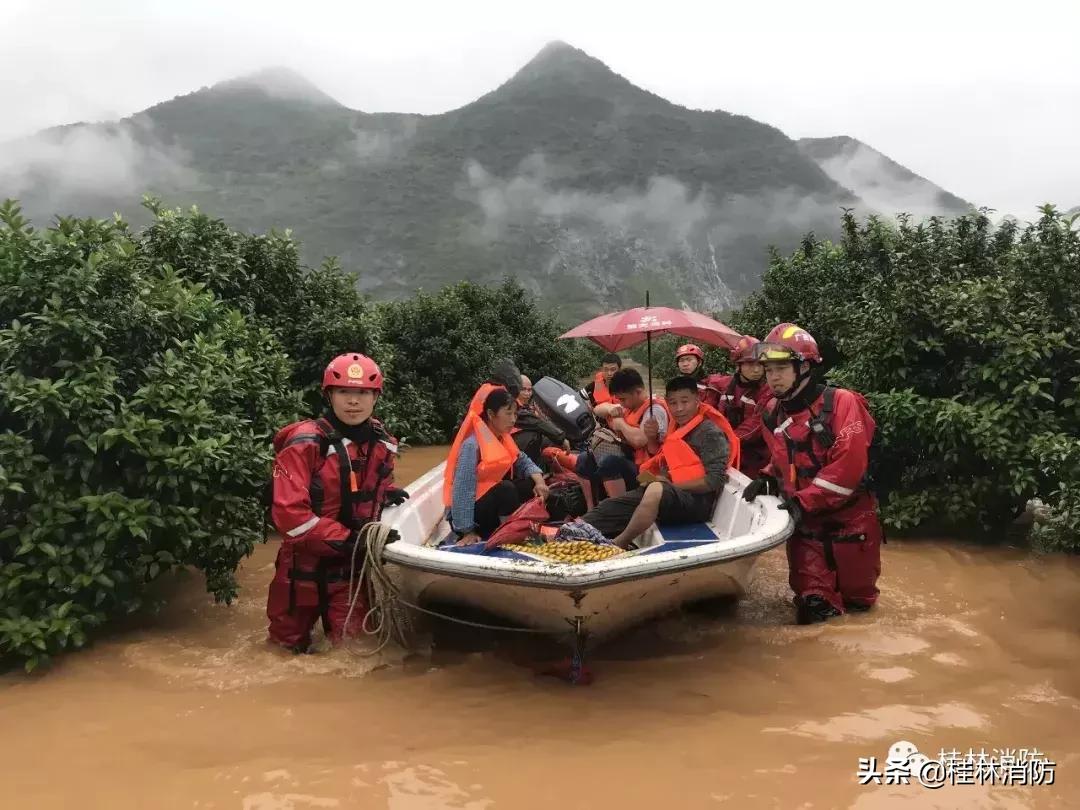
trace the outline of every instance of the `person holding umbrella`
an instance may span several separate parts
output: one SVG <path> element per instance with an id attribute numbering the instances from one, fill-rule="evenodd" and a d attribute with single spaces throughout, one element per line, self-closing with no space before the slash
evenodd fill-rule
<path id="1" fill-rule="evenodd" d="M 633 369 L 623 369 L 613 375 L 609 389 L 616 398 L 615 388 L 622 388 L 627 403 L 594 409 L 598 419 L 622 419 L 625 426 L 633 429 L 623 434 L 624 438 L 630 437 L 631 457 L 637 454 L 639 463 L 657 450 L 664 437 L 660 430 L 660 408 L 651 409 L 658 418 L 641 423 L 645 404 L 661 402 L 653 398 L 651 374 L 651 337 L 655 334 L 676 334 L 711 345 L 733 348 L 743 336 L 731 328 L 705 315 L 687 310 L 650 306 L 648 291 L 645 306 L 594 318 L 560 335 L 561 339 L 588 338 L 610 352 L 617 352 L 646 342 L 649 373 L 646 381 Z M 616 495 L 636 485 L 636 464 L 633 479 L 626 474 L 604 485 L 609 495 Z M 655 421 L 657 436 L 656 442 L 642 446 L 640 440 L 649 421 Z M 567 458 L 559 464 L 573 470 L 582 462 L 578 457 Z M 619 464 L 622 473 L 628 473 L 631 466 L 613 461 L 607 465 Z"/>
<path id="2" fill-rule="evenodd" d="M 655 480 L 619 496 L 602 501 L 580 519 L 611 539 L 615 544 L 625 548 L 655 522 L 672 523 L 695 523 L 705 521 L 711 517 L 719 493 L 727 479 L 727 469 L 738 457 L 738 442 L 722 414 L 699 401 L 696 381 L 692 377 L 679 376 L 666 384 L 666 409 L 671 415 L 672 421 L 668 437 L 658 442 L 655 420 L 646 420 L 643 430 L 648 445 L 657 451 L 641 464 L 642 470 L 654 476 Z"/>

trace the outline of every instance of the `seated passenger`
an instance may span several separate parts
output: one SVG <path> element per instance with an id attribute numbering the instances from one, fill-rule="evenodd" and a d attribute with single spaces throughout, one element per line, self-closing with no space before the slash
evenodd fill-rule
<path id="1" fill-rule="evenodd" d="M 617 353 L 608 353 L 602 358 L 601 368 L 594 376 L 593 381 L 580 390 L 580 396 L 594 408 L 598 405 L 613 402 L 612 397 L 608 387 L 613 375 L 621 369 L 622 361 Z"/>
<path id="2" fill-rule="evenodd" d="M 546 467 L 548 463 L 542 454 L 543 449 L 549 447 L 560 447 L 565 450 L 570 450 L 570 445 L 563 430 L 542 415 L 540 411 L 532 402 L 533 390 L 531 381 L 526 375 L 521 375 L 521 387 L 517 399 L 517 420 L 511 432 L 518 447 L 536 464 L 542 468 Z"/>
<path id="3" fill-rule="evenodd" d="M 666 383 L 666 402 L 675 423 L 658 454 L 642 465 L 642 471 L 656 474 L 657 480 L 622 495 L 604 500 L 580 518 L 624 548 L 656 522 L 669 523 L 699 523 L 711 518 L 718 495 L 727 479 L 727 468 L 738 454 L 738 440 L 722 415 L 699 401 L 696 379 L 682 375 Z M 650 439 L 656 439 L 656 423 L 650 420 L 645 427 Z"/>
<path id="4" fill-rule="evenodd" d="M 444 476 L 443 499 L 451 525 L 460 545 L 477 542 L 487 536 L 531 496 L 546 498 L 549 492 L 541 471 L 516 445 L 509 435 L 516 421 L 516 403 L 505 387 L 485 383 L 475 394 L 450 451 Z"/>
<path id="5" fill-rule="evenodd" d="M 545 455 L 584 478 L 599 481 L 608 497 L 622 495 L 637 486 L 638 465 L 647 460 L 659 450 L 668 428 L 668 412 L 663 400 L 654 397 L 651 406 L 641 374 L 634 369 L 621 369 L 611 377 L 609 389 L 615 402 L 598 404 L 594 410 L 596 417 L 610 428 L 619 442 L 617 452 L 610 454 L 599 454 L 592 451 L 574 454 L 556 450 L 545 451 Z M 651 440 L 644 430 L 649 423 L 653 423 Z"/>

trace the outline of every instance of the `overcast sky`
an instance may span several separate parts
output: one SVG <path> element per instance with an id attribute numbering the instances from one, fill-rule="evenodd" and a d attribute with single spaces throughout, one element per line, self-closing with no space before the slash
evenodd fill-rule
<path id="1" fill-rule="evenodd" d="M 504 81 L 549 40 L 561 39 L 588 52 L 634 83 L 687 107 L 738 112 L 777 126 L 792 137 L 846 134 L 860 139 L 963 198 L 1029 219 L 1046 200 L 1068 208 L 1080 202 L 1080 2 L 835 1 L 703 2 L 607 2 L 548 0 L 538 3 L 470 1 L 278 0 L 0 0 L 0 141 L 55 124 L 120 117 L 199 87 L 270 65 L 292 66 L 347 106 L 368 111 L 439 112 L 461 106 Z"/>

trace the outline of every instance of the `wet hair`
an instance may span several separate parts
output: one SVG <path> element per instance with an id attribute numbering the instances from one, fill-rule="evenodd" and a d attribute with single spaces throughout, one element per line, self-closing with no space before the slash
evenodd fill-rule
<path id="1" fill-rule="evenodd" d="M 685 390 L 694 393 L 696 396 L 698 392 L 698 383 L 694 377 L 687 375 L 680 375 L 668 381 L 665 386 L 665 395 L 667 396 L 677 391 Z"/>
<path id="2" fill-rule="evenodd" d="M 483 403 L 483 410 L 481 416 L 484 421 L 489 421 L 488 412 L 492 410 L 496 412 L 511 404 L 513 398 L 509 392 L 503 388 L 497 388 L 488 394 Z"/>
<path id="3" fill-rule="evenodd" d="M 608 385 L 608 388 L 611 394 L 626 394 L 638 388 L 643 388 L 645 384 L 643 379 L 640 374 L 636 369 L 631 368 L 621 369 L 614 373 Z"/>
<path id="4" fill-rule="evenodd" d="M 608 353 L 603 356 L 601 363 L 602 365 L 607 364 L 613 364 L 621 369 L 622 365 L 621 357 L 615 353 Z"/>

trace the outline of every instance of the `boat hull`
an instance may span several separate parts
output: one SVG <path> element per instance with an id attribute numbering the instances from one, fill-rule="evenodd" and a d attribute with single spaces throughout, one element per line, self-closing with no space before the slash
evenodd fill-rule
<path id="1" fill-rule="evenodd" d="M 493 555 L 448 548 L 442 493 L 444 465 L 439 465 L 409 487 L 410 497 L 405 505 L 384 511 L 383 522 L 397 530 L 402 539 L 385 547 L 385 562 L 406 600 L 419 607 L 458 605 L 483 611 L 502 624 L 512 624 L 556 635 L 566 634 L 578 644 L 585 636 L 592 642 L 608 639 L 640 623 L 694 601 L 721 597 L 740 598 L 746 593 L 758 555 L 783 543 L 795 528 L 787 511 L 779 509 L 779 500 L 765 495 L 748 504 L 740 495 L 749 480 L 733 468 L 710 522 L 688 526 L 654 526 L 637 541 L 641 549 L 598 562 L 568 564 L 520 553 L 501 552 Z"/>
<path id="2" fill-rule="evenodd" d="M 439 575 L 426 572 L 403 572 L 402 583 L 412 602 L 422 605 L 458 605 L 480 610 L 502 621 L 552 634 L 571 636 L 579 626 L 590 642 L 606 640 L 650 619 L 669 613 L 688 603 L 711 598 L 741 598 L 745 593 L 757 558 L 753 556 L 718 564 L 580 589 L 524 585 L 509 581 L 480 581 L 466 577 Z"/>

